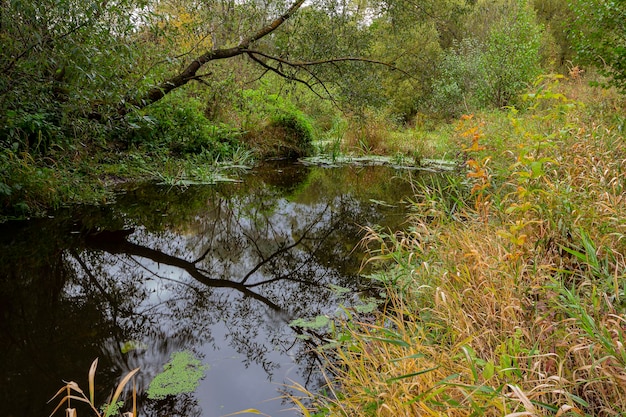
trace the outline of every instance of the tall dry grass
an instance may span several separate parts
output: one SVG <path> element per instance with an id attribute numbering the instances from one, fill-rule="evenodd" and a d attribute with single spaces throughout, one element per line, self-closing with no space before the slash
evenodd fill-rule
<path id="1" fill-rule="evenodd" d="M 328 358 L 326 395 L 312 395 L 314 415 L 347 416 L 617 416 L 626 414 L 626 143 L 624 139 L 625 109 L 623 97 L 591 93 L 582 82 L 560 83 L 553 77 L 537 83 L 524 109 L 464 118 L 458 124 L 456 139 L 467 163 L 467 176 L 421 192 L 414 200 L 410 231 L 386 233 L 370 230 L 364 242 L 380 272 L 376 275 L 387 299 L 381 311 L 368 321 L 356 315 L 337 322 L 332 342 L 322 351 Z M 575 90 L 578 101 L 570 100 L 564 92 Z"/>

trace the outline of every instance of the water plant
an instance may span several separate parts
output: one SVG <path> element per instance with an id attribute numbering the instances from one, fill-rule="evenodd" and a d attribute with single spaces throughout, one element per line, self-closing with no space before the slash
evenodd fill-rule
<path id="1" fill-rule="evenodd" d="M 58 399 L 59 403 L 49 416 L 53 416 L 59 409 L 65 405 L 66 417 L 77 417 L 77 408 L 72 406 L 73 401 L 88 405 L 90 411 L 97 417 L 109 417 L 121 414 L 125 417 L 136 417 L 138 408 L 138 394 L 134 379 L 140 369 L 136 368 L 127 373 L 121 380 L 111 396 L 103 405 L 99 406 L 95 398 L 95 375 L 99 359 L 95 359 L 91 365 L 88 374 L 88 395 L 84 392 L 76 382 L 72 381 L 68 382 L 61 388 L 57 392 L 49 402 Z M 194 392 L 208 367 L 204 365 L 189 351 L 173 352 L 169 361 L 164 365 L 163 369 L 150 383 L 145 396 L 151 400 L 161 400 L 167 397 Z M 132 380 L 132 400 L 131 411 L 120 412 L 126 406 L 121 398 L 127 386 Z"/>

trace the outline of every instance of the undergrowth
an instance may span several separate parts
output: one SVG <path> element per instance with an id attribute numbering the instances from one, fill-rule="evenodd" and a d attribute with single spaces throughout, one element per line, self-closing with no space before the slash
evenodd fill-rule
<path id="1" fill-rule="evenodd" d="M 254 164 L 255 157 L 252 151 L 243 146 L 232 146 L 226 156 L 217 154 L 208 149 L 182 156 L 170 153 L 167 148 L 156 150 L 134 149 L 119 153 L 109 149 L 97 149 L 93 144 L 91 150 L 69 153 L 61 149 L 51 151 L 46 158 L 35 158 L 27 153 L 19 153 L 8 150 L 0 150 L 0 222 L 6 219 L 39 216 L 63 206 L 82 203 L 95 204 L 107 203 L 115 198 L 115 188 L 119 183 L 148 181 L 183 187 L 192 184 L 211 184 L 238 178 L 241 170 L 246 170 Z"/>
<path id="2" fill-rule="evenodd" d="M 624 346 L 626 325 L 626 172 L 626 145 L 620 120 L 597 113 L 598 102 L 585 104 L 563 95 L 571 85 L 558 83 L 558 76 L 540 79 L 518 110 L 511 107 L 507 113 L 465 116 L 457 123 L 456 142 L 467 167 L 465 180 L 443 181 L 437 186 L 417 193 L 410 218 L 411 228 L 405 232 L 370 230 L 363 242 L 379 271 L 373 278 L 378 281 L 385 301 L 378 314 L 366 319 L 357 315 L 336 320 L 331 343 L 320 350 L 329 359 L 325 372 L 329 383 L 324 394 L 314 395 L 301 390 L 313 405 L 305 407 L 301 398 L 296 403 L 307 415 L 322 416 L 617 416 L 626 413 L 626 351 Z M 613 101 L 624 113 L 623 101 Z"/>

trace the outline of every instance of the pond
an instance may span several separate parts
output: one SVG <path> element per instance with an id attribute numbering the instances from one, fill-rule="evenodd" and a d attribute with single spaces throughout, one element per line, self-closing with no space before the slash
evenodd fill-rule
<path id="1" fill-rule="evenodd" d="M 93 359 L 100 358 L 96 378 L 96 400 L 104 401 L 121 376 L 139 366 L 140 371 L 136 379 L 141 401 L 141 416 L 220 416 L 251 408 L 272 416 L 299 416 L 283 396 L 285 384 L 299 383 L 314 391 L 320 386 L 319 363 L 311 348 L 320 332 L 289 326 L 295 320 L 335 315 L 341 305 L 351 306 L 370 285 L 359 273 L 364 254 L 358 245 L 364 226 L 402 227 L 407 212 L 405 201 L 414 194 L 408 178 L 431 175 L 380 167 L 319 168 L 295 164 L 268 164 L 243 175 L 241 182 L 179 188 L 150 184 L 123 186 L 113 203 L 96 207 L 74 206 L 44 219 L 4 223 L 0 228 L 0 416 L 40 417 L 50 415 L 56 403 L 46 403 L 65 381 L 75 381 L 87 391 L 87 374 Z M 143 392 L 176 352 L 187 352 L 202 362 L 204 377 L 193 392 L 149 400 Z M 79 410 L 79 417 L 90 415 L 89 410 Z"/>

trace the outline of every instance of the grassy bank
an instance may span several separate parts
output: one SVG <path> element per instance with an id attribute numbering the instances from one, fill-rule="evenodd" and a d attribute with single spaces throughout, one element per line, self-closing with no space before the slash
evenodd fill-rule
<path id="1" fill-rule="evenodd" d="M 0 173 L 0 221 L 10 218 L 35 217 L 44 215 L 51 210 L 73 204 L 105 204 L 113 199 L 116 187 L 119 183 L 149 181 L 182 187 L 196 183 L 210 184 L 220 181 L 236 179 L 240 169 L 251 165 L 254 158 L 251 151 L 243 147 L 233 151 L 225 161 L 208 152 L 184 155 L 173 155 L 165 149 L 147 152 L 141 148 L 119 152 L 108 149 L 100 149 L 74 153 L 69 155 L 62 150 L 50 152 L 45 158 L 34 157 L 27 153 L 14 153 L 7 150 L 1 154 L 2 169 Z"/>
<path id="2" fill-rule="evenodd" d="M 311 152 L 314 133 L 308 117 L 289 102 L 277 96 L 265 95 L 255 90 L 245 90 L 246 105 L 227 117 L 228 123 L 212 120 L 207 116 L 204 102 L 179 94 L 173 94 L 150 108 L 137 112 L 110 126 L 94 122 L 72 137 L 60 133 L 56 136 L 39 125 L 15 128 L 11 146 L 0 148 L 0 220 L 13 217 L 40 216 L 61 206 L 79 203 L 105 203 L 111 200 L 115 186 L 121 182 L 154 181 L 174 186 L 184 186 L 194 183 L 209 184 L 229 178 L 237 178 L 239 168 L 251 166 L 257 160 L 273 157 L 295 157 Z"/>
<path id="3" fill-rule="evenodd" d="M 611 416 L 626 413 L 626 259 L 626 155 L 624 101 L 610 92 L 590 89 L 576 82 L 560 85 L 547 78 L 527 98 L 525 109 L 465 116 L 456 125 L 454 140 L 466 161 L 467 178 L 443 181 L 439 187 L 419 190 L 411 206 L 409 233 L 370 231 L 364 242 L 380 272 L 373 277 L 380 282 L 385 302 L 374 317 L 337 320 L 333 342 L 321 349 L 328 359 L 329 386 L 323 396 L 311 396 L 314 406 L 309 415 L 378 416 L 456 415 L 461 416 Z"/>

